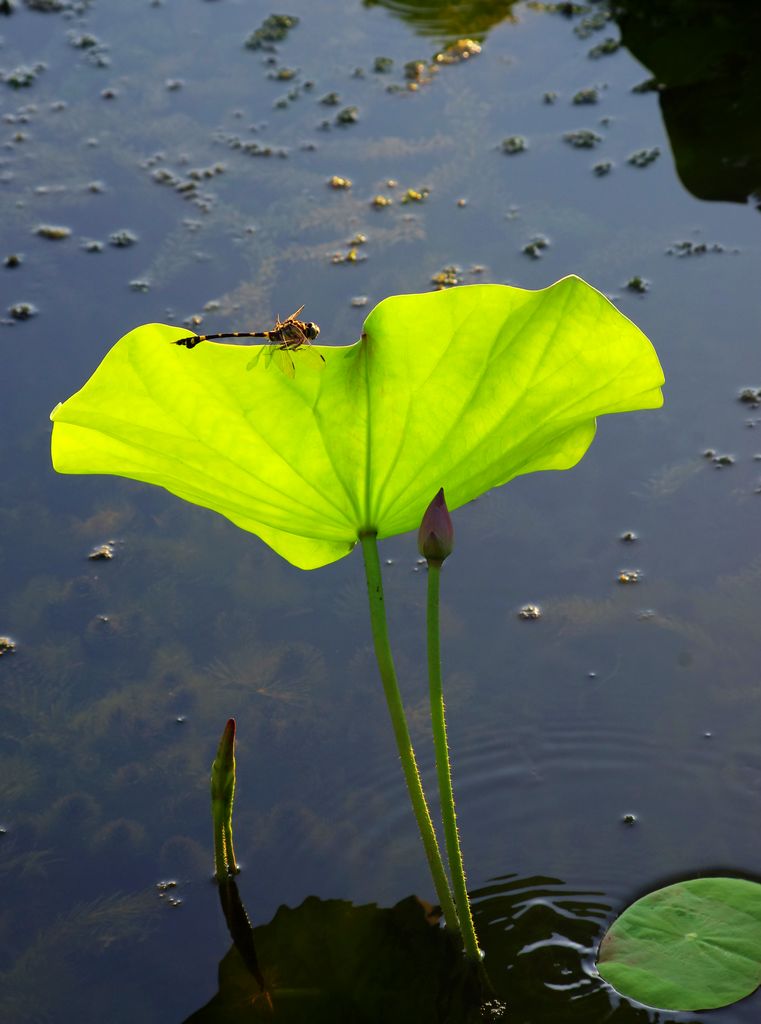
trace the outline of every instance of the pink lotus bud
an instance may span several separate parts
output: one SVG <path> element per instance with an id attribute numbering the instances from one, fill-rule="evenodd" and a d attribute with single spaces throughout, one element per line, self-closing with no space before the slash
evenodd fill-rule
<path id="1" fill-rule="evenodd" d="M 442 487 L 432 500 L 425 513 L 418 533 L 418 547 L 421 554 L 431 563 L 440 565 L 453 549 L 454 537 L 454 529 L 444 496 L 444 491 Z"/>

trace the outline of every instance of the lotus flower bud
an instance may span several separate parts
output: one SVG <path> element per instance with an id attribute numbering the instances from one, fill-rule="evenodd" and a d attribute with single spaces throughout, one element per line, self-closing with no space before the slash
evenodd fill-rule
<path id="1" fill-rule="evenodd" d="M 454 529 L 444 496 L 444 491 L 442 487 L 432 500 L 425 513 L 418 534 L 418 547 L 421 555 L 425 557 L 429 563 L 440 565 L 453 549 L 454 537 Z"/>
<path id="2" fill-rule="evenodd" d="M 234 719 L 229 719 L 223 732 L 218 748 L 216 757 L 212 765 L 211 781 L 212 785 L 212 798 L 232 805 L 235 783 L 236 766 L 235 761 L 235 746 L 236 724 Z"/>
<path id="3" fill-rule="evenodd" d="M 233 847 L 232 818 L 236 776 L 235 753 L 235 737 L 236 727 L 234 719 L 229 719 L 221 738 L 216 757 L 211 768 L 211 796 L 215 857 L 215 876 L 220 883 L 239 871 Z"/>

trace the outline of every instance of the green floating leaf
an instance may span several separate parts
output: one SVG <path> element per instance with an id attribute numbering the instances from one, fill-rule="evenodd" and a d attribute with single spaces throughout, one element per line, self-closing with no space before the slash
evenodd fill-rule
<path id="1" fill-rule="evenodd" d="M 67 473 L 110 473 L 156 484 L 187 500 L 212 509 L 255 534 L 296 566 L 315 569 L 349 553 L 363 530 L 382 537 L 417 529 L 427 505 L 442 486 L 452 510 L 522 473 L 573 467 L 592 443 L 597 415 L 661 406 L 663 374 L 647 338 L 602 295 L 577 277 L 567 277 L 544 290 L 530 291 L 499 285 L 476 285 L 432 293 L 394 296 L 383 301 L 368 315 L 360 341 L 348 347 L 318 347 L 327 365 L 317 373 L 294 351 L 295 376 L 291 379 L 263 359 L 250 368 L 251 347 L 204 342 L 191 350 L 170 343 L 188 334 L 186 329 L 158 324 L 143 325 L 120 339 L 82 389 L 53 411 L 52 458 L 57 471 Z"/>
<path id="2" fill-rule="evenodd" d="M 600 975 L 622 995 L 657 1008 L 688 1011 L 712 1009 L 730 1004 L 748 995 L 761 984 L 761 885 L 747 880 L 728 878 L 703 878 L 678 883 L 658 890 L 635 902 L 614 922 L 602 941 L 597 965 Z"/>

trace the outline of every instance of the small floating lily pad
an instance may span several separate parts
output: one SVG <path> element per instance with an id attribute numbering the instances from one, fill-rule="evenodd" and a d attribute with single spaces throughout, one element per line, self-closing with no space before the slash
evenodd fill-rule
<path id="1" fill-rule="evenodd" d="M 593 148 L 599 143 L 603 141 L 601 136 L 589 129 L 580 129 L 564 133 L 563 140 L 575 148 L 585 148 L 583 149 Z"/>
<path id="2" fill-rule="evenodd" d="M 71 228 L 64 226 L 42 224 L 35 229 L 35 233 L 40 237 L 51 240 L 63 240 L 69 237 L 72 233 Z"/>
<path id="3" fill-rule="evenodd" d="M 523 136 L 517 135 L 513 135 L 502 140 L 501 146 L 502 152 L 510 155 L 514 155 L 520 153 L 525 152 L 527 148 L 527 141 Z"/>
<path id="4" fill-rule="evenodd" d="M 610 36 L 590 49 L 587 56 L 592 59 L 598 59 L 601 57 L 613 54 L 617 52 L 621 45 L 620 41 Z"/>
<path id="5" fill-rule="evenodd" d="M 575 105 L 589 105 L 598 103 L 599 99 L 599 89 L 596 87 L 589 87 L 579 90 L 573 97 L 571 102 Z"/>
<path id="6" fill-rule="evenodd" d="M 98 47 L 100 44 L 98 38 L 88 33 L 76 34 L 76 33 L 69 36 L 70 45 L 75 48 L 84 50 Z"/>
<path id="7" fill-rule="evenodd" d="M 460 268 L 454 265 L 447 265 L 432 277 L 431 282 L 439 289 L 453 287 L 461 283 L 460 272 Z"/>
<path id="8" fill-rule="evenodd" d="M 424 187 L 419 190 L 409 188 L 401 198 L 401 203 L 405 204 L 413 202 L 422 202 L 427 198 L 430 193 L 430 189 Z"/>
<path id="9" fill-rule="evenodd" d="M 93 548 L 88 555 L 89 560 L 111 560 L 114 556 L 114 548 L 113 543 L 107 542 Z"/>
<path id="10" fill-rule="evenodd" d="M 40 69 L 40 65 L 34 68 L 26 66 L 20 66 L 8 72 L 0 72 L 0 79 L 12 88 L 17 89 L 30 87 L 36 79 Z"/>
<path id="11" fill-rule="evenodd" d="M 604 29 L 611 18 L 610 12 L 606 11 L 597 11 L 584 17 L 581 20 L 574 28 L 574 32 L 577 37 L 581 39 L 589 38 L 593 33 Z M 581 13 L 589 8 L 583 7 L 579 10 L 572 11 L 571 14 Z"/>
<path id="12" fill-rule="evenodd" d="M 25 302 L 20 302 L 9 307 L 8 312 L 12 319 L 17 320 L 26 320 L 36 315 L 38 311 L 36 307 L 31 303 Z"/>
<path id="13" fill-rule="evenodd" d="M 532 259 L 537 260 L 541 258 L 542 254 L 549 246 L 549 241 L 544 235 L 535 235 L 522 249 L 523 254 Z"/>
<path id="14" fill-rule="evenodd" d="M 127 248 L 137 243 L 137 236 L 128 229 L 120 229 L 109 235 L 109 244 L 114 247 L 119 248 Z"/>
<path id="15" fill-rule="evenodd" d="M 617 578 L 618 582 L 623 585 L 632 585 L 637 583 L 640 581 L 641 575 L 640 570 L 636 569 L 625 569 L 619 571 Z"/>
<path id="16" fill-rule="evenodd" d="M 638 168 L 643 168 L 648 166 L 656 160 L 660 154 L 658 146 L 652 148 L 639 150 L 633 153 L 628 157 L 627 162 L 631 165 Z"/>
<path id="17" fill-rule="evenodd" d="M 635 94 L 643 94 L 656 91 L 662 91 L 663 86 L 658 81 L 655 77 L 650 77 L 633 86 L 630 91 Z"/>
<path id="18" fill-rule="evenodd" d="M 750 994 L 761 984 L 761 885 L 747 880 L 728 878 L 703 878 L 678 883 L 658 890 L 635 902 L 614 922 L 601 943 L 597 965 L 600 975 L 622 995 L 648 1005 L 668 1010 L 696 1011 L 726 1006 Z"/>
<path id="19" fill-rule="evenodd" d="M 425 81 L 429 71 L 429 67 L 426 61 L 420 60 L 412 60 L 404 64 L 404 78 L 411 82 L 418 82 Z"/>
<path id="20" fill-rule="evenodd" d="M 264 20 L 260 26 L 249 35 L 244 44 L 248 49 L 255 50 L 261 49 L 272 50 L 273 44 L 284 41 L 290 30 L 299 24 L 299 17 L 282 14 L 272 14 Z"/>
<path id="21" fill-rule="evenodd" d="M 665 250 L 666 254 L 680 257 L 701 256 L 709 252 L 722 253 L 726 251 L 725 246 L 721 243 L 713 243 L 711 244 L 701 241 L 694 242 L 689 240 L 682 240 L 674 243 Z"/>
<path id="22" fill-rule="evenodd" d="M 449 44 L 440 51 L 435 54 L 433 60 L 438 64 L 452 64 L 461 62 L 481 53 L 482 46 L 476 41 L 468 38 L 463 38 L 455 41 Z"/>

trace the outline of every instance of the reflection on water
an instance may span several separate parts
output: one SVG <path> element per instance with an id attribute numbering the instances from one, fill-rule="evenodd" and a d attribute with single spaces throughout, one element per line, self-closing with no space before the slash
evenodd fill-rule
<path id="1" fill-rule="evenodd" d="M 690 3 L 679 0 L 610 0 L 612 9 L 621 29 L 623 44 L 651 70 L 676 162 L 677 171 L 685 187 L 699 199 L 744 202 L 755 196 L 761 200 L 761 134 L 758 130 L 758 109 L 761 96 L 761 66 L 757 58 L 761 41 L 761 12 L 757 4 L 741 0 L 694 0 Z"/>
<path id="2" fill-rule="evenodd" d="M 460 955 L 457 943 L 438 926 L 439 914 L 412 896 L 388 909 L 309 897 L 297 908 L 281 907 L 269 924 L 252 928 L 233 879 L 220 882 L 220 901 L 234 945 L 219 965 L 219 992 L 208 1004 L 188 1019 L 187 1024 L 237 1024 L 244 1021 L 274 1019 L 290 1024 L 341 1022 L 356 1024 L 445 1024 L 467 1024 L 479 1020 L 480 995 L 479 968 L 471 968 Z"/>
<path id="3" fill-rule="evenodd" d="M 421 34 L 432 36 L 443 42 L 451 42 L 463 36 L 483 39 L 494 26 L 512 17 L 512 12 L 518 0 L 467 0 L 453 3 L 448 0 L 362 0 L 366 8 L 382 7 L 397 15 Z"/>
<path id="4" fill-rule="evenodd" d="M 187 1024 L 241 1024 L 245 1021 L 278 1019 L 286 1024 L 329 1021 L 362 1024 L 474 1024 L 478 1021 L 519 1021 L 526 1024 L 597 1024 L 643 1024 L 654 1019 L 685 1020 L 685 1015 L 661 1017 L 616 996 L 594 970 L 596 948 L 612 909 L 596 896 L 568 889 L 556 878 L 505 876 L 473 894 L 475 924 L 485 956 L 483 967 L 469 965 L 459 953 L 457 944 L 438 924 L 439 914 L 413 896 L 388 909 L 310 897 L 294 909 L 281 907 L 269 924 L 252 927 L 233 878 L 220 883 L 220 900 L 233 945 L 219 965 L 219 992 L 208 1004 L 188 1018 Z"/>
<path id="5" fill-rule="evenodd" d="M 610 16 L 621 29 L 621 43 L 652 72 L 653 78 L 634 88 L 656 90 L 681 182 L 699 199 L 743 202 L 756 198 L 761 204 L 761 134 L 757 129 L 757 113 L 761 90 L 761 67 L 757 59 L 761 38 L 761 12 L 757 5 L 743 0 L 607 0 L 593 5 L 536 1 L 529 7 L 565 15 L 582 39 L 603 27 Z M 452 3 L 448 0 L 363 0 L 365 7 L 382 7 L 398 16 L 420 34 L 448 41 L 467 35 L 482 40 L 501 22 L 525 14 L 525 9 L 513 0 L 472 0 L 466 3 Z M 613 53 L 617 42 L 611 39 L 609 50 Z"/>

